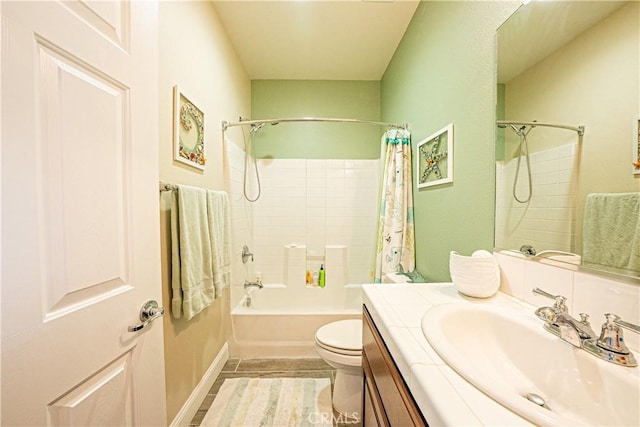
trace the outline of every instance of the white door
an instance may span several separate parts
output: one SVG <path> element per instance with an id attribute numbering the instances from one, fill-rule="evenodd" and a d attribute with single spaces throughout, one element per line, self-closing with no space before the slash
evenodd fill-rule
<path id="1" fill-rule="evenodd" d="M 132 334 L 126 327 L 139 323 L 139 310 L 146 300 L 161 300 L 159 238 L 157 118 L 157 5 L 153 1 L 64 1 L 2 1 L 2 306 L 2 398 L 1 425 L 6 426 L 166 425 L 162 324 L 160 320 Z"/>

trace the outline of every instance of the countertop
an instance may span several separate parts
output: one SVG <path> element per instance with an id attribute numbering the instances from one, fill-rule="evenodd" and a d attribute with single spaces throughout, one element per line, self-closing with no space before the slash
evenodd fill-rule
<path id="1" fill-rule="evenodd" d="M 533 315 L 534 307 L 501 292 L 487 299 L 468 298 L 458 293 L 451 282 L 415 284 L 363 284 L 363 300 L 422 413 L 430 425 L 500 425 L 519 426 L 532 424 L 495 401 L 471 385 L 444 362 L 433 349 L 424 336 L 421 327 L 421 320 L 426 310 L 435 305 L 454 302 L 510 307 L 527 315 Z"/>

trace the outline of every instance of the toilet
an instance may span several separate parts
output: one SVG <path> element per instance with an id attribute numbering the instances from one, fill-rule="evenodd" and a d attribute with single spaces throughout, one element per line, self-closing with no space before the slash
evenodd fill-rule
<path id="1" fill-rule="evenodd" d="M 336 374 L 332 400 L 334 409 L 341 414 L 351 417 L 360 417 L 363 381 L 362 376 L 362 319 L 348 319 L 330 323 L 319 328 L 315 336 L 315 348 L 320 357 L 328 364 L 336 369 Z"/>

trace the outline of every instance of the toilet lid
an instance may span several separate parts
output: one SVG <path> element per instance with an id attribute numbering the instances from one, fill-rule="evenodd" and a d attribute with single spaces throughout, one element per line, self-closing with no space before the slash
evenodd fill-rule
<path id="1" fill-rule="evenodd" d="M 316 333 L 316 341 L 324 346 L 345 350 L 358 351 L 362 350 L 362 319 L 349 319 L 330 323 L 318 329 Z"/>

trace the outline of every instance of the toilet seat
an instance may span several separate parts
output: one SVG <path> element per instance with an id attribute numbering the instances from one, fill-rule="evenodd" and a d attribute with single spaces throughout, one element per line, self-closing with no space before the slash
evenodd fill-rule
<path id="1" fill-rule="evenodd" d="M 315 340 L 317 345 L 328 351 L 348 356 L 361 356 L 362 352 L 362 319 L 349 319 L 330 323 L 318 329 L 315 336 Z"/>

